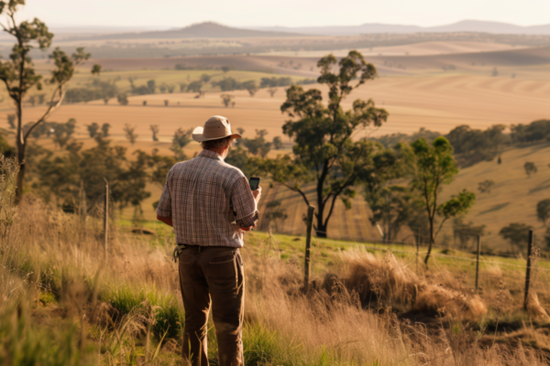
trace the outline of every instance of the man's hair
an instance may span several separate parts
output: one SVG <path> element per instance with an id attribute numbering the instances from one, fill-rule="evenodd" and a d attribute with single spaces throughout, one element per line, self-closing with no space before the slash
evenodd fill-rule
<path id="1" fill-rule="evenodd" d="M 231 141 L 232 143 L 233 137 L 231 136 L 225 138 L 214 140 L 205 141 L 201 142 L 202 148 L 208 150 L 216 149 L 220 148 L 224 148 L 227 146 L 231 146 Z"/>

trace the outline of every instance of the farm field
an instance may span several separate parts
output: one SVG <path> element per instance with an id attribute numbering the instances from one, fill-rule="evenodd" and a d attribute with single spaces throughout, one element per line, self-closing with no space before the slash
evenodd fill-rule
<path id="1" fill-rule="evenodd" d="M 550 81 L 525 79 L 441 73 L 437 75 L 419 76 L 384 77 L 367 83 L 351 94 L 344 104 L 348 107 L 356 98 L 367 99 L 371 98 L 390 113 L 387 123 L 376 129 L 367 129 L 360 137 L 398 132 L 411 133 L 422 127 L 442 133 L 446 133 L 458 125 L 467 124 L 474 128 L 486 128 L 494 124 L 508 125 L 529 122 L 550 116 Z M 224 93 L 235 96 L 235 108 L 225 108 L 220 98 L 220 92 L 207 92 L 205 97 L 196 99 L 193 93 L 159 94 L 129 97 L 129 106 L 120 106 L 113 98 L 106 106 L 103 101 L 65 105 L 53 116 L 52 120 L 63 121 L 74 117 L 80 124 L 80 134 L 85 132 L 83 125 L 93 122 L 112 124 L 114 135 L 121 135 L 123 126 L 127 123 L 137 126 L 137 132 L 143 139 L 147 137 L 150 124 L 160 124 L 162 136 L 171 136 L 176 129 L 195 127 L 211 115 L 218 114 L 226 115 L 235 127 L 241 127 L 253 134 L 254 128 L 265 129 L 270 133 L 269 138 L 283 134 L 281 129 L 286 117 L 279 111 L 285 97 L 284 88 L 279 88 L 274 97 L 270 97 L 266 90 L 261 90 L 252 98 L 243 90 Z M 38 117 L 44 107 L 26 108 L 24 120 L 31 121 Z M 12 111 L 4 110 L 0 116 L 0 126 L 7 127 L 5 116 Z M 164 100 L 169 100 L 169 105 L 165 107 Z M 304 88 L 315 87 L 319 85 L 308 85 Z M 142 106 L 143 101 L 147 101 L 147 106 Z M 324 87 L 319 88 L 326 93 Z"/>
<path id="2" fill-rule="evenodd" d="M 359 138 L 395 133 L 414 133 L 421 127 L 444 134 L 459 125 L 467 124 L 474 128 L 484 129 L 495 124 L 509 125 L 529 122 L 550 116 L 550 86 L 548 53 L 546 48 L 527 48 L 488 44 L 484 49 L 479 43 L 456 43 L 433 42 L 413 45 L 388 47 L 388 57 L 375 55 L 376 49 L 366 58 L 379 66 L 382 76 L 358 88 L 345 100 L 344 107 L 349 108 L 354 99 L 372 99 L 390 114 L 387 122 L 380 128 L 368 128 L 354 137 Z M 281 153 L 288 153 L 291 143 L 282 133 L 282 126 L 287 118 L 279 110 L 285 99 L 285 88 L 279 87 L 272 98 L 265 89 L 260 89 L 253 98 L 245 89 L 222 93 L 205 85 L 205 96 L 197 99 L 195 93 L 180 93 L 176 84 L 196 80 L 204 73 L 216 81 L 229 76 L 241 81 L 289 75 L 294 81 L 316 76 L 311 68 L 319 58 L 306 53 L 290 56 L 241 55 L 146 59 L 100 59 L 104 69 L 99 80 L 116 80 L 120 92 L 130 91 L 129 77 L 139 86 L 154 78 L 158 87 L 163 83 L 176 85 L 176 92 L 166 94 L 130 95 L 128 106 L 119 105 L 115 97 L 106 104 L 100 100 L 83 103 L 63 105 L 49 120 L 62 122 L 74 117 L 77 121 L 76 138 L 90 148 L 95 144 L 88 136 L 85 126 L 93 122 L 110 124 L 113 143 L 127 147 L 130 153 L 138 149 L 149 152 L 157 148 L 161 154 L 172 154 L 168 149 L 174 132 L 179 128 L 186 130 L 200 125 L 211 115 L 220 114 L 229 118 L 234 129 L 243 127 L 245 137 L 254 137 L 256 129 L 266 129 L 268 141 L 279 135 L 286 144 L 284 149 L 270 152 L 271 158 Z M 524 222 L 535 227 L 540 241 L 542 227 L 536 220 L 534 208 L 538 201 L 548 196 L 549 170 L 544 158 L 550 151 L 546 146 L 505 151 L 502 156 L 504 164 L 498 166 L 493 162 L 485 162 L 461 171 L 454 183 L 443 192 L 445 198 L 464 188 L 477 192 L 477 184 L 484 179 L 493 179 L 497 184 L 491 195 L 479 194 L 477 203 L 465 220 L 486 225 L 484 244 L 491 248 L 507 249 L 507 243 L 498 236 L 499 229 L 512 222 Z M 347 211 L 339 200 L 328 230 L 329 237 L 380 239 L 380 234 L 369 222 L 369 208 L 359 194 L 353 201 L 353 208 Z M 287 210 L 288 218 L 278 230 L 287 233 L 302 233 L 304 229 L 302 218 L 306 207 L 298 196 L 282 187 L 271 187 L 264 181 L 264 197 L 260 209 L 265 212 L 265 203 L 279 199 Z M 265 69 L 276 67 L 280 74 L 239 69 L 226 72 L 214 69 L 173 70 L 178 62 L 195 67 L 202 64 L 211 67 L 233 64 L 236 68 Z M 155 220 L 152 204 L 159 199 L 161 187 L 151 185 L 147 188 L 153 195 L 143 202 L 145 220 Z M 75 75 L 70 87 L 83 87 L 92 79 L 88 66 Z M 7 95 L 0 105 L 0 127 L 8 128 L 6 115 L 12 113 Z M 25 121 L 36 120 L 45 106 L 27 106 L 24 112 Z M 136 126 L 137 142 L 133 145 L 127 142 L 123 133 L 124 124 Z M 528 179 L 521 168 L 527 159 L 536 163 L 540 172 Z M 449 222 L 438 238 L 444 245 L 453 241 Z M 222 104 L 220 94 L 234 95 L 235 107 L 226 108 Z M 199 144 L 192 142 L 183 149 L 189 157 L 201 150 Z M 158 123 L 160 141 L 152 142 L 150 127 Z M 48 63 L 38 59 L 37 66 L 42 73 L 47 73 Z M 50 139 L 40 139 L 39 143 L 55 151 Z M 303 88 L 320 88 L 326 97 L 327 88 L 311 83 Z M 458 66 L 455 70 L 444 71 L 438 66 L 450 64 Z M 122 218 L 132 218 L 133 209 L 125 209 Z M 494 65 L 499 65 L 499 76 L 490 76 Z M 403 232 L 401 240 L 410 240 L 410 233 Z"/>

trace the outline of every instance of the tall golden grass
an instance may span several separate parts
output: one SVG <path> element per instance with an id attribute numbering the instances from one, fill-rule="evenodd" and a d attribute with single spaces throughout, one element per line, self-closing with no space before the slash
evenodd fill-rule
<path id="1" fill-rule="evenodd" d="M 2 166 L 0 286 L 0 364 L 94 364 L 153 365 L 182 363 L 178 353 L 183 316 L 177 280 L 177 266 L 169 259 L 173 241 L 171 235 L 139 236 L 124 232 L 113 221 L 107 259 L 102 256 L 101 217 L 90 217 L 85 223 L 78 215 L 66 214 L 29 196 L 16 208 L 11 200 L 15 167 L 3 159 Z M 482 326 L 488 310 L 493 308 L 485 298 L 469 293 L 455 284 L 448 273 L 430 273 L 439 280 L 434 284 L 425 275 L 417 276 L 390 253 L 378 256 L 359 250 L 341 254 L 339 267 L 308 293 L 304 293 L 300 266 L 267 254 L 261 247 L 272 244 L 253 236 L 247 242 L 244 250 L 247 287 L 244 338 L 246 365 L 542 365 L 548 363 L 542 346 L 550 344 L 548 336 L 527 323 L 514 333 L 489 332 Z M 216 343 L 212 338 L 210 356 L 215 365 Z M 419 314 L 425 317 L 422 323 L 414 320 Z"/>

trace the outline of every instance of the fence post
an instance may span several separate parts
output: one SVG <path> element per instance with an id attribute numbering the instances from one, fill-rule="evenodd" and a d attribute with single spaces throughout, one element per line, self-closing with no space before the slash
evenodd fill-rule
<path id="1" fill-rule="evenodd" d="M 311 235 L 313 223 L 313 218 L 315 209 L 312 205 L 308 206 L 307 219 L 306 245 L 305 252 L 305 267 L 304 288 L 307 293 L 309 287 L 310 262 Z"/>
<path id="2" fill-rule="evenodd" d="M 107 258 L 108 242 L 109 210 L 109 184 L 106 178 L 104 176 L 105 186 L 105 190 L 104 211 L 104 255 L 105 261 Z"/>
<path id="3" fill-rule="evenodd" d="M 531 257 L 532 253 L 533 237 L 533 230 L 529 230 L 528 243 L 528 250 L 526 274 L 525 286 L 524 305 L 524 310 L 527 310 L 528 299 L 530 283 L 531 269 Z"/>
<path id="4" fill-rule="evenodd" d="M 480 252 L 480 235 L 478 235 L 477 238 L 477 250 L 476 269 L 475 288 L 476 292 L 478 291 L 478 287 L 479 271 Z"/>

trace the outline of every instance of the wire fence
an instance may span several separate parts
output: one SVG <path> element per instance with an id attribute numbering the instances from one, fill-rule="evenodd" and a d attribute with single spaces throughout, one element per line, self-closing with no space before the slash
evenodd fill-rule
<path id="1" fill-rule="evenodd" d="M 469 251 L 463 251 L 435 245 L 430 255 L 430 268 L 435 268 L 435 273 L 446 272 L 455 278 L 473 291 L 491 291 L 497 294 L 496 298 L 503 297 L 502 293 L 506 293 L 513 297 L 518 305 L 526 306 L 527 292 L 535 293 L 543 307 L 550 307 L 550 262 L 541 256 L 541 251 L 535 246 L 532 235 L 524 241 L 531 243 L 525 257 L 521 252 L 514 255 L 494 255 L 487 253 L 481 253 L 482 237 L 478 249 L 480 253 Z M 312 262 L 315 262 L 316 250 L 322 250 L 326 247 L 361 247 L 369 251 L 382 252 L 390 250 L 397 256 L 405 259 L 405 266 L 416 266 L 416 272 L 426 273 L 423 261 L 427 253 L 425 242 L 428 238 L 424 235 L 417 233 L 412 235 L 405 241 L 386 241 L 380 237 L 370 238 L 354 236 L 341 236 L 337 238 L 322 238 L 329 233 L 318 231 L 312 251 Z M 288 231 L 277 231 L 277 234 L 296 236 L 304 236 L 307 228 Z M 455 230 L 454 236 L 461 235 Z"/>

